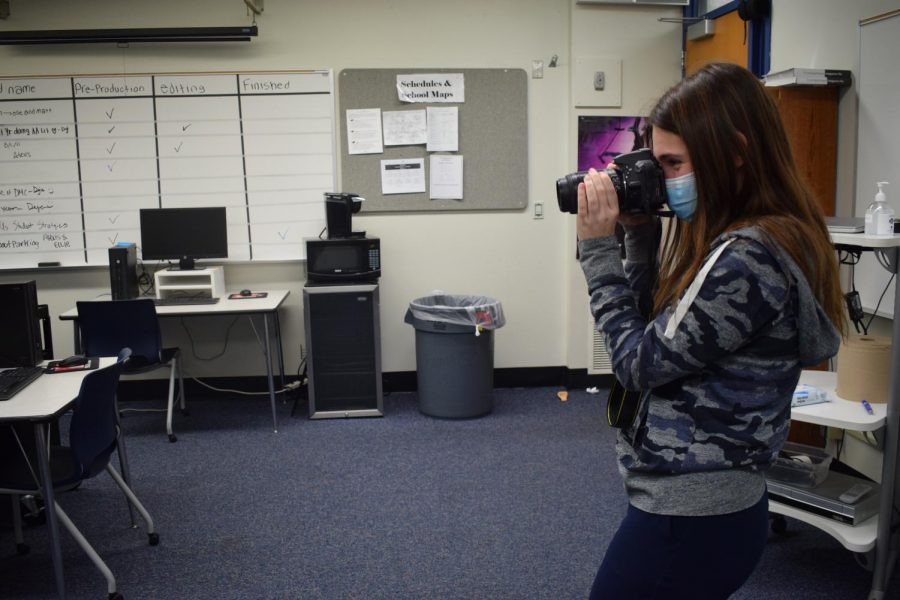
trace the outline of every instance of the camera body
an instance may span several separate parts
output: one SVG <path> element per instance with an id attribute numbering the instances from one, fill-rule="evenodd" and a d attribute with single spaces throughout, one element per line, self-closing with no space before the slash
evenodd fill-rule
<path id="1" fill-rule="evenodd" d="M 626 214 L 652 214 L 658 211 L 666 202 L 665 179 L 662 169 L 649 149 L 643 148 L 630 152 L 621 154 L 615 157 L 612 163 L 619 168 L 608 168 L 604 170 L 609 176 L 617 193 L 620 212 Z M 578 209 L 577 194 L 578 185 L 584 178 L 586 171 L 579 171 L 558 179 L 556 183 L 558 203 L 560 211 L 576 214 Z"/>

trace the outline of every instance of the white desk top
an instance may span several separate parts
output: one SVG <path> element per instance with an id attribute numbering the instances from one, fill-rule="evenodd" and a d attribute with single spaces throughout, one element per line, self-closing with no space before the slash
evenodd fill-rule
<path id="1" fill-rule="evenodd" d="M 883 248 L 896 247 L 900 246 L 900 234 L 895 234 L 892 236 L 871 236 L 860 233 L 840 233 L 830 232 L 831 239 L 834 243 L 871 248 Z"/>
<path id="2" fill-rule="evenodd" d="M 858 431 L 874 431 L 885 425 L 886 421 L 887 405 L 875 403 L 871 404 L 874 414 L 869 415 L 860 402 L 845 400 L 836 395 L 836 382 L 837 376 L 835 372 L 804 370 L 801 375 L 800 382 L 817 387 L 827 392 L 830 402 L 791 408 L 791 419 L 825 426 Z"/>
<path id="3" fill-rule="evenodd" d="M 156 306 L 156 311 L 159 316 L 214 315 L 221 314 L 273 312 L 279 308 L 289 294 L 289 290 L 258 290 L 268 292 L 267 298 L 252 298 L 230 299 L 226 296 L 221 298 L 218 303 L 203 305 L 180 305 Z M 77 319 L 77 308 L 72 308 L 59 315 L 60 320 L 72 320 Z M 97 299 L 110 300 L 108 296 Z"/>
<path id="4" fill-rule="evenodd" d="M 40 421 L 49 419 L 66 409 L 75 399 L 79 393 L 82 380 L 91 370 L 61 373 L 43 374 L 7 401 L 0 401 L 0 421 Z M 115 363 L 115 357 L 100 358 L 100 367 L 104 367 Z"/>

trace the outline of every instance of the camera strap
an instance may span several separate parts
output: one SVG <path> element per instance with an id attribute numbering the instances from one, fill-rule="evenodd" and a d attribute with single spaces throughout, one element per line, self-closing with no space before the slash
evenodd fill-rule
<path id="1" fill-rule="evenodd" d="M 629 428 L 634 422 L 635 418 L 639 411 L 644 393 L 640 390 L 629 390 L 615 377 L 608 396 L 606 416 L 608 425 L 615 428 Z M 651 296 L 656 287 L 658 276 L 658 255 L 662 232 L 661 222 L 657 221 L 657 227 L 647 249 L 648 254 L 647 260 L 650 271 L 649 292 Z M 652 298 L 647 298 L 645 302 L 639 302 L 639 312 L 648 319 L 652 311 Z"/>
<path id="2" fill-rule="evenodd" d="M 636 390 L 628 390 L 615 378 L 607 399 L 607 422 L 609 426 L 616 428 L 628 428 L 634 421 L 640 407 L 643 392 Z"/>

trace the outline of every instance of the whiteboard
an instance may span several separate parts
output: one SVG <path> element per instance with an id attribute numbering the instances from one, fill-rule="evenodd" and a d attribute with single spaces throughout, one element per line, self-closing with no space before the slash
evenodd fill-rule
<path id="1" fill-rule="evenodd" d="M 140 250 L 139 212 L 140 208 L 226 206 L 229 261 L 305 259 L 304 238 L 317 236 L 325 225 L 323 193 L 335 190 L 333 77 L 330 70 L 311 71 L 187 73 L 0 78 L 0 269 L 38 267 L 38 263 L 57 262 L 62 266 L 108 265 L 108 248 L 118 242 L 135 242 Z"/>
<path id="2" fill-rule="evenodd" d="M 895 11 L 884 18 L 860 23 L 860 57 L 858 81 L 858 121 L 856 199 L 855 214 L 863 217 L 867 208 L 874 199 L 877 181 L 890 181 L 885 190 L 888 202 L 900 219 L 900 96 L 900 70 L 896 67 L 900 56 L 900 11 Z M 870 312 L 874 309 L 890 277 L 890 273 L 878 264 L 871 252 L 865 252 L 855 270 L 855 282 L 864 308 Z M 885 294 L 878 310 L 879 315 L 889 317 L 893 315 L 896 281 Z"/>

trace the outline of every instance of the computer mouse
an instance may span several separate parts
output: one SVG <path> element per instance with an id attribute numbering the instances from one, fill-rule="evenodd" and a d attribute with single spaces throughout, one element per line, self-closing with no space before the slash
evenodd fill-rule
<path id="1" fill-rule="evenodd" d="M 73 355 L 59 361 L 58 366 L 67 367 L 82 366 L 86 364 L 88 360 L 85 356 L 77 355 Z"/>
<path id="2" fill-rule="evenodd" d="M 249 289 L 243 289 L 240 291 L 240 295 L 243 296 L 250 296 L 252 295 L 252 291 Z"/>

